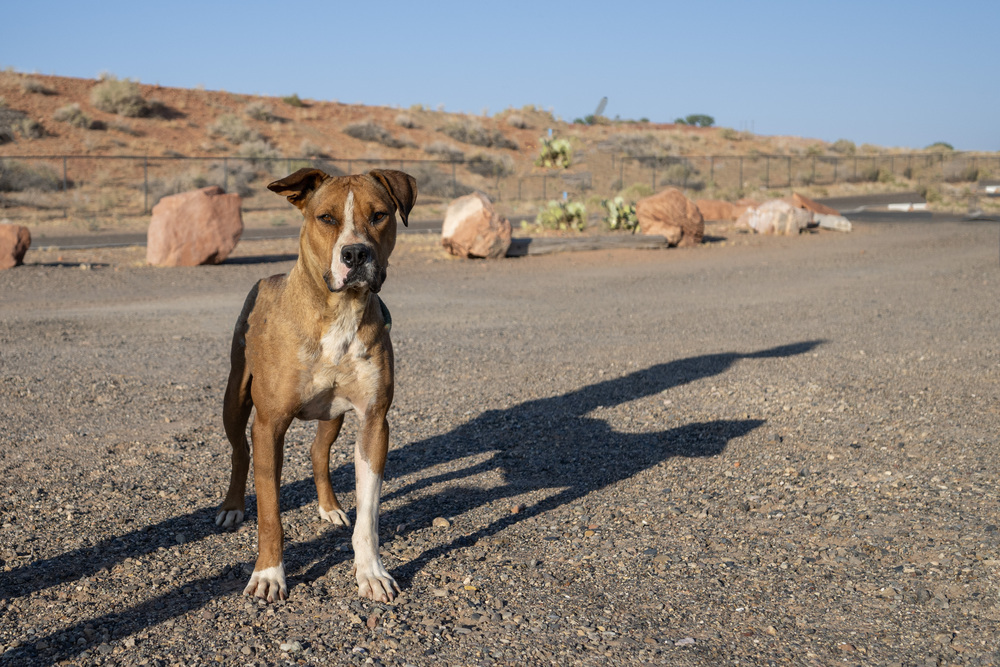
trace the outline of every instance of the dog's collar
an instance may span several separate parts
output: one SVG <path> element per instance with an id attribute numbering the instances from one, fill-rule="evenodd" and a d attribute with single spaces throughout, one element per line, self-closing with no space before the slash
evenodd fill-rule
<path id="1" fill-rule="evenodd" d="M 381 313 L 383 317 L 385 325 L 385 329 L 388 333 L 391 329 L 392 321 L 390 312 L 380 297 L 376 295 Z"/>

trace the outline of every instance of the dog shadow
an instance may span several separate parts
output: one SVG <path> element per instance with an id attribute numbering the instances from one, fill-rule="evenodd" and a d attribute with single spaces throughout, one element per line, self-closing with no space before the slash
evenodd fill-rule
<path id="1" fill-rule="evenodd" d="M 515 524 L 557 509 L 674 457 L 713 457 L 722 453 L 730 441 L 750 433 L 765 422 L 759 419 L 718 420 L 685 424 L 653 432 L 629 433 L 617 431 L 592 413 L 726 372 L 736 361 L 791 357 L 809 352 L 824 341 L 814 340 L 776 347 L 748 354 L 728 353 L 705 355 L 660 364 L 559 395 L 530 401 L 505 409 L 488 411 L 444 434 L 427 438 L 390 451 L 386 471 L 398 479 L 463 459 L 479 460 L 463 468 L 431 474 L 390 491 L 382 497 L 394 507 L 382 514 L 381 531 L 383 545 L 402 537 L 434 516 L 463 514 L 499 500 L 515 498 L 542 488 L 557 491 L 515 514 L 508 512 L 473 532 L 429 548 L 392 572 L 404 585 L 429 562 L 498 533 Z M 183 532 L 189 544 L 217 532 L 213 519 L 218 507 L 211 506 L 28 565 L 0 575 L 0 588 L 8 599 L 23 597 L 67 580 L 87 577 L 128 558 L 139 558 L 171 543 L 172 536 Z M 36 664 L 53 664 L 84 651 L 57 638 L 78 636 L 86 625 L 128 628 L 122 637 L 197 609 L 236 587 L 220 573 L 183 584 L 154 598 L 95 619 L 87 619 L 42 638 L 50 648 L 39 654 L 30 646 L 19 649 Z M 328 533 L 313 540 L 286 543 L 285 560 L 289 573 L 308 565 L 304 572 L 290 577 L 291 595 L 296 584 L 309 583 L 352 555 L 331 549 Z M 281 510 L 297 509 L 317 499 L 311 477 L 282 485 Z M 499 472 L 504 483 L 488 488 L 453 483 L 430 497 L 421 492 L 434 485 L 468 479 L 487 472 Z M 346 463 L 333 472 L 334 488 L 344 488 L 353 482 L 353 464 Z M 247 496 L 247 508 L 253 516 L 254 496 Z"/>

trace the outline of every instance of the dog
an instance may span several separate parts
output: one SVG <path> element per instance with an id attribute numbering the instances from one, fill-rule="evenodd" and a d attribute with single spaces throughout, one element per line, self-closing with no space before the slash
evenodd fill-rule
<path id="1" fill-rule="evenodd" d="M 283 531 L 278 508 L 285 433 L 293 419 L 319 421 L 310 452 L 321 519 L 349 528 L 351 522 L 333 492 L 329 474 L 329 451 L 341 428 L 345 413 L 353 408 L 360 422 L 354 451 L 357 511 L 352 540 L 359 595 L 387 603 L 401 590 L 380 560 L 378 526 L 380 496 L 389 438 L 387 415 L 394 392 L 394 357 L 389 333 L 390 315 L 377 294 L 384 283 L 390 255 L 396 242 L 397 214 L 405 225 L 418 193 L 415 178 L 398 170 L 375 170 L 363 175 L 332 177 L 317 169 L 302 169 L 266 187 L 288 199 L 303 215 L 298 258 L 290 272 L 260 280 L 250 291 L 235 326 L 231 350 L 231 368 L 224 399 L 223 422 L 232 450 L 232 474 L 227 494 L 216 518 L 216 524 L 229 529 L 242 523 L 250 453 L 245 430 L 253 408 L 257 412 L 251 428 L 258 525 L 258 558 L 244 593 L 272 602 L 289 596 L 283 563 Z"/>

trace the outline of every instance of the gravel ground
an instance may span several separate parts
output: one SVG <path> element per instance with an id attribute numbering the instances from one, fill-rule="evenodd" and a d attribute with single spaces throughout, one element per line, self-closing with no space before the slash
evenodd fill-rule
<path id="1" fill-rule="evenodd" d="M 402 237 L 383 297 L 392 311 L 398 374 L 381 523 L 382 557 L 404 591 L 393 605 L 359 600 L 351 572 L 350 534 L 319 521 L 307 452 L 313 425 L 298 422 L 289 433 L 282 496 L 290 600 L 269 605 L 241 596 L 255 557 L 255 503 L 249 496 L 247 523 L 234 533 L 216 530 L 213 517 L 228 482 L 229 452 L 220 417 L 231 328 L 253 280 L 289 269 L 297 246 L 291 241 L 246 242 L 233 260 L 215 268 L 156 269 L 143 266 L 143 249 L 31 252 L 27 266 L 0 275 L 0 665 L 549 664 L 850 664 L 879 665 L 1000 664 L 1000 517 L 996 481 L 1000 419 L 999 278 L 996 224 L 918 223 L 857 226 L 855 233 L 760 239 L 713 226 L 709 245 L 687 250 L 587 252 L 492 262 L 448 260 L 429 237 Z M 349 418 L 334 452 L 333 485 L 348 509 L 354 504 L 351 446 L 356 422 Z"/>

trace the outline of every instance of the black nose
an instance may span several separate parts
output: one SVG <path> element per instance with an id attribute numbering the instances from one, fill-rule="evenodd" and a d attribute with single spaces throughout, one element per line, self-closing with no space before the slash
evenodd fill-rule
<path id="1" fill-rule="evenodd" d="M 349 268 L 353 268 L 361 265 L 368 261 L 370 257 L 370 252 L 367 246 L 360 244 L 346 246 L 342 249 L 341 256 L 343 264 Z"/>

